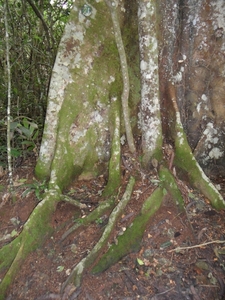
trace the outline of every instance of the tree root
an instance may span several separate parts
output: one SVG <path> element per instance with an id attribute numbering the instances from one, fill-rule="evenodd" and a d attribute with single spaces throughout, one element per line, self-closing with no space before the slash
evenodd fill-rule
<path id="1" fill-rule="evenodd" d="M 184 203 L 182 194 L 178 186 L 174 177 L 168 168 L 161 166 L 159 170 L 159 177 L 161 181 L 162 186 L 170 193 L 176 205 L 178 205 L 180 210 L 184 210 Z"/>
<path id="2" fill-rule="evenodd" d="M 195 158 L 188 143 L 187 138 L 182 125 L 181 120 L 179 109 L 177 103 L 176 93 L 174 85 L 171 84 L 169 89 L 170 95 L 174 110 L 175 114 L 175 135 L 174 139 L 175 143 L 175 149 L 174 164 L 177 166 L 187 174 L 192 185 L 200 191 L 204 196 L 208 198 L 212 206 L 219 210 L 225 208 L 225 202 L 222 196 L 219 192 L 211 182 L 209 178 L 207 177 L 198 163 Z"/>
<path id="3" fill-rule="evenodd" d="M 53 230 L 49 223 L 50 219 L 56 208 L 56 204 L 60 199 L 59 191 L 55 191 L 49 190 L 46 194 L 44 199 L 36 206 L 31 215 L 25 224 L 23 230 L 18 237 L 17 237 L 9 244 L 4 246 L 0 251 L 0 270 L 3 271 L 8 268 L 8 270 L 5 275 L 0 285 L 0 300 L 5 299 L 5 295 L 9 286 L 14 279 L 18 271 L 29 254 L 35 250 L 42 245 L 46 237 L 50 235 Z"/>
<path id="4" fill-rule="evenodd" d="M 62 288 L 62 293 L 66 287 L 69 283 L 73 282 L 76 287 L 80 287 L 82 277 L 84 270 L 94 263 L 103 248 L 106 244 L 115 225 L 118 219 L 122 214 L 124 210 L 130 199 L 133 189 L 135 181 L 135 180 L 132 176 L 129 181 L 125 192 L 121 200 L 111 213 L 108 223 L 102 235 L 102 236 L 98 242 L 87 256 L 80 261 L 72 271 L 70 275 L 63 285 Z"/>
<path id="5" fill-rule="evenodd" d="M 64 241 L 69 235 L 79 228 L 83 226 L 87 226 L 88 225 L 102 216 L 105 212 L 109 211 L 113 208 L 115 200 L 114 201 L 114 197 L 112 197 L 107 200 L 103 202 L 95 209 L 88 215 L 84 218 L 79 218 L 81 219 L 76 220 L 76 224 L 75 224 L 70 228 L 63 234 L 61 239 L 60 242 Z"/>
<path id="6" fill-rule="evenodd" d="M 97 265 L 93 268 L 91 272 L 95 275 L 104 271 L 109 267 L 117 262 L 123 257 L 128 254 L 139 250 L 142 238 L 148 222 L 151 216 L 158 210 L 161 205 L 163 198 L 163 187 L 157 187 L 150 197 L 146 199 L 142 207 L 141 212 L 134 220 L 132 224 L 127 228 L 123 235 L 117 237 L 118 244 L 112 244 L 109 249 L 101 258 Z"/>
<path id="7" fill-rule="evenodd" d="M 124 45 L 121 34 L 120 24 L 118 18 L 117 12 L 116 10 L 117 6 L 115 2 L 113 3 L 109 0 L 105 0 L 106 3 L 109 8 L 111 15 L 113 26 L 115 38 L 120 59 L 121 68 L 123 83 L 123 90 L 121 98 L 123 112 L 124 122 L 127 139 L 129 150 L 133 153 L 136 151 L 133 136 L 131 125 L 130 123 L 129 110 L 128 102 L 130 89 L 129 77 L 127 61 Z"/>
<path id="8" fill-rule="evenodd" d="M 115 98 L 111 100 L 111 108 L 114 114 L 114 130 L 112 139 L 111 154 L 109 165 L 109 169 L 108 173 L 109 173 L 107 186 L 105 188 L 103 192 L 103 196 L 109 196 L 114 195 L 116 190 L 117 190 L 120 185 L 121 179 L 121 151 L 120 132 L 120 128 L 121 124 L 120 117 L 120 104 L 117 98 L 115 96 Z"/>

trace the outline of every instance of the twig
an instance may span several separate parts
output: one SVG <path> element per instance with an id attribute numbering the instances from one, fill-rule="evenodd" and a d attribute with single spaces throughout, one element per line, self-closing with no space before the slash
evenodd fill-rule
<path id="1" fill-rule="evenodd" d="M 171 252 L 183 250 L 188 250 L 190 249 L 202 247 L 207 245 L 215 243 L 220 244 L 225 243 L 225 241 L 219 240 L 214 240 L 216 241 L 212 241 L 196 245 L 192 246 L 184 247 L 178 247 L 174 249 L 167 251 L 170 252 Z"/>
<path id="2" fill-rule="evenodd" d="M 158 293 L 154 296 L 162 295 L 167 293 L 174 289 L 174 287 L 171 288 L 163 292 Z"/>

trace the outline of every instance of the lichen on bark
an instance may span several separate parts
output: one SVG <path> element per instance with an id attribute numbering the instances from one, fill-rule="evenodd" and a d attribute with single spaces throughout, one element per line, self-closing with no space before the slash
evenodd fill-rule
<path id="1" fill-rule="evenodd" d="M 109 131 L 110 99 L 113 92 L 111 88 L 116 89 L 116 98 L 121 88 L 120 77 L 120 65 L 118 53 L 113 33 L 111 29 L 112 25 L 109 12 L 100 13 L 106 8 L 105 2 L 101 2 L 91 5 L 93 13 L 90 17 L 86 17 L 81 13 L 82 1 L 77 1 L 80 2 L 75 4 L 61 42 L 53 71 L 53 76 L 51 81 L 46 123 L 39 157 L 36 169 L 36 175 L 42 179 L 47 176 L 56 182 L 58 177 L 61 177 L 60 182 L 60 188 L 63 189 L 73 177 L 77 176 L 82 172 L 87 173 L 89 177 L 96 176 L 104 170 L 110 157 L 111 140 Z M 49 125 L 53 123 L 53 128 Z"/>
<path id="2" fill-rule="evenodd" d="M 160 108 L 159 88 L 158 65 L 158 45 L 157 32 L 158 32 L 155 1 L 150 1 L 138 0 L 138 15 L 139 37 L 140 59 L 141 85 L 141 101 L 140 122 L 140 126 L 142 133 L 142 147 L 144 154 L 143 161 L 144 165 L 147 165 L 152 157 L 154 157 L 159 160 L 162 158 L 162 154 L 159 150 L 162 146 L 162 134 Z"/>

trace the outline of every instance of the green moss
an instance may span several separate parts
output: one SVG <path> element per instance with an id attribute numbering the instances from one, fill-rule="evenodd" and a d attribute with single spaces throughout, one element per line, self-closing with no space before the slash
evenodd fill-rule
<path id="1" fill-rule="evenodd" d="M 114 122 L 113 126 L 114 130 L 111 149 L 111 156 L 109 166 L 109 170 L 108 183 L 103 193 L 104 196 L 109 196 L 115 194 L 120 184 L 121 178 L 121 155 L 120 134 L 120 104 L 118 100 L 118 99 L 111 103 L 111 112 L 115 115 L 111 118 L 115 121 Z"/>
<path id="2" fill-rule="evenodd" d="M 142 164 L 144 168 L 149 168 L 150 162 L 154 157 L 158 162 L 162 161 L 163 157 L 162 146 L 162 135 L 160 134 L 157 141 L 156 140 L 156 145 L 154 150 L 152 151 L 151 152 L 146 149 L 144 152 L 142 159 Z"/>
<path id="3" fill-rule="evenodd" d="M 14 239 L 11 243 L 4 246 L 0 249 L 0 271 L 2 272 L 10 266 L 16 255 L 20 246 L 21 242 L 21 238 L 19 235 L 18 237 Z"/>
<path id="4" fill-rule="evenodd" d="M 109 267 L 117 262 L 123 257 L 131 252 L 138 251 L 140 248 L 143 235 L 150 218 L 159 208 L 162 202 L 163 196 L 163 189 L 159 186 L 153 193 L 144 203 L 140 215 L 137 216 L 133 222 L 130 227 L 128 227 L 124 234 L 117 238 L 118 242 L 117 244 L 113 244 L 106 253 L 102 256 L 100 260 L 95 267 L 91 271 L 94 275 L 104 271 Z"/>
<path id="5" fill-rule="evenodd" d="M 89 214 L 84 218 L 80 218 L 75 220 L 75 224 L 67 231 L 63 234 L 62 239 L 63 240 L 73 232 L 82 226 L 87 226 L 91 223 L 95 221 L 101 217 L 108 212 L 110 212 L 114 206 L 115 201 L 114 197 L 111 197 L 109 198 L 103 202 L 100 203 L 99 206 L 95 209 Z"/>
<path id="6" fill-rule="evenodd" d="M 44 180 L 48 180 L 48 179 L 50 175 L 48 166 L 44 165 L 44 163 L 39 161 L 38 161 L 35 167 L 35 175 L 37 178 L 38 179 L 42 181 Z"/>
<path id="7" fill-rule="evenodd" d="M 184 171 L 187 174 L 192 185 L 198 189 L 204 195 L 208 198 L 211 203 L 211 205 L 217 209 L 225 209 L 225 202 L 223 198 L 210 181 L 206 176 L 203 171 L 198 164 L 191 150 L 189 145 L 185 134 L 181 125 L 177 124 L 176 125 L 175 151 L 174 164 Z"/>
<path id="8" fill-rule="evenodd" d="M 184 203 L 183 198 L 181 192 L 178 187 L 175 179 L 171 172 L 166 168 L 162 166 L 161 165 L 159 172 L 159 177 L 161 181 L 161 185 L 170 193 L 176 205 L 178 205 L 180 210 L 183 210 L 184 208 Z"/>
<path id="9" fill-rule="evenodd" d="M 44 199 L 36 206 L 28 220 L 25 224 L 22 233 L 9 245 L 7 247 L 0 250 L 0 260 L 5 251 L 12 247 L 11 251 L 7 254 L 11 257 L 1 264 L 1 267 L 6 267 L 9 262 L 12 261 L 12 263 L 0 285 L 0 294 L 2 298 L 0 299 L 4 299 L 6 291 L 11 283 L 14 279 L 23 262 L 24 262 L 28 254 L 35 250 L 42 245 L 46 237 L 52 233 L 53 229 L 50 225 L 50 220 L 51 216 L 55 210 L 56 204 L 60 199 L 60 196 L 58 192 L 49 191 L 46 195 Z"/>

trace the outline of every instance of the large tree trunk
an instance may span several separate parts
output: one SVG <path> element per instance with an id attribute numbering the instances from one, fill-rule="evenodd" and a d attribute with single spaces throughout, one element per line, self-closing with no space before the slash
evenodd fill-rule
<path id="1" fill-rule="evenodd" d="M 186 174 L 191 184 L 200 190 L 218 210 L 225 207 L 225 201 L 203 172 L 194 155 L 195 154 L 201 165 L 209 171 L 212 167 L 211 162 L 218 165 L 224 163 L 224 142 L 222 138 L 224 133 L 224 104 L 223 95 L 224 58 L 220 58 L 224 45 L 221 14 L 220 1 L 200 1 L 197 6 L 190 1 L 155 1 L 112 1 L 89 1 L 78 0 L 75 4 L 61 41 L 52 76 L 43 138 L 35 174 L 41 179 L 49 178 L 49 189 L 44 198 L 34 210 L 24 227 L 22 233 L 9 245 L 2 248 L 0 252 L 1 269 L 9 269 L 0 285 L 0 299 L 4 299 L 6 291 L 23 261 L 29 253 L 42 245 L 44 239 L 51 233 L 50 218 L 58 201 L 64 200 L 62 192 L 69 183 L 78 177 L 88 179 L 103 173 L 108 176 L 108 182 L 105 192 L 106 200 L 100 204 L 98 208 L 83 220 L 83 224 L 89 224 L 107 210 L 112 210 L 108 224 L 101 238 L 90 253 L 75 267 L 64 286 L 70 282 L 80 285 L 84 269 L 91 265 L 106 244 L 118 218 L 129 201 L 135 180 L 131 177 L 123 197 L 119 205 L 115 206 L 113 197 L 120 183 L 120 163 L 121 155 L 120 138 L 126 133 L 131 152 L 136 151 L 132 145 L 132 134 L 129 130 L 130 125 L 138 135 L 142 134 L 143 168 L 148 169 L 154 166 L 158 171 L 160 184 L 149 198 L 140 207 L 140 211 L 129 230 L 118 239 L 118 244 L 113 246 L 102 258 L 92 272 L 98 273 L 131 251 L 138 249 L 146 224 L 160 206 L 166 190 L 172 195 L 182 210 L 183 204 L 182 194 L 176 182 L 176 174 Z M 82 224 L 77 224 L 62 237 L 64 238 Z M 120 37 L 121 33 L 125 44 L 121 46 L 121 39 L 114 37 L 114 31 Z M 127 89 L 130 84 L 129 110 L 127 104 Z M 9 248 L 12 249 L 10 256 L 4 257 Z M 127 56 L 126 64 L 123 53 L 125 48 Z M 136 153 L 131 153 L 133 161 L 136 158 Z M 126 77 L 129 71 L 129 83 Z M 138 103 L 141 109 L 138 113 Z"/>

